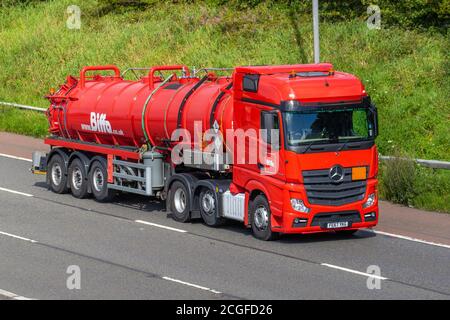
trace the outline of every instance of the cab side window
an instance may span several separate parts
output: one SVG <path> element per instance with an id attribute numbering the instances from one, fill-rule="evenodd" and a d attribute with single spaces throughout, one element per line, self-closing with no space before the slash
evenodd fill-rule
<path id="1" fill-rule="evenodd" d="M 271 145 L 276 148 L 279 148 L 280 144 L 280 133 L 279 118 L 277 113 L 272 112 L 262 111 L 261 114 L 261 129 L 266 130 L 266 135 L 263 130 L 262 135 L 262 140 Z"/>

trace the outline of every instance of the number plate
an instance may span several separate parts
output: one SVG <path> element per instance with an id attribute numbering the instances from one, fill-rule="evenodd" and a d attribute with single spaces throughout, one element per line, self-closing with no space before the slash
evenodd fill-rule
<path id="1" fill-rule="evenodd" d="M 327 223 L 325 227 L 328 229 L 342 228 L 349 227 L 349 223 L 348 221 L 344 221 L 342 222 L 335 222 Z"/>

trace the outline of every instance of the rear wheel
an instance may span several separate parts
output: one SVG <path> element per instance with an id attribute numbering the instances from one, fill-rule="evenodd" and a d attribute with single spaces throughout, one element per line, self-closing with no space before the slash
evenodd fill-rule
<path id="1" fill-rule="evenodd" d="M 73 196 L 80 199 L 85 198 L 88 194 L 88 181 L 86 169 L 84 163 L 80 159 L 76 158 L 72 162 L 69 167 L 68 174 L 69 181 L 71 192 Z"/>
<path id="2" fill-rule="evenodd" d="M 200 213 L 202 217 L 205 224 L 212 227 L 217 227 L 223 224 L 225 220 L 222 218 L 218 217 L 217 210 L 218 210 L 218 206 L 214 192 L 211 189 L 203 188 L 200 193 L 199 198 L 199 203 Z"/>
<path id="3" fill-rule="evenodd" d="M 259 239 L 266 241 L 274 240 L 279 237 L 279 233 L 273 232 L 271 229 L 271 213 L 269 204 L 265 196 L 259 194 L 253 201 L 251 205 L 251 225 L 254 236 Z"/>
<path id="4" fill-rule="evenodd" d="M 188 191 L 186 187 L 183 183 L 179 181 L 175 181 L 171 186 L 169 192 L 168 202 L 170 210 L 172 213 L 172 218 L 179 222 L 188 222 L 190 219 L 190 202 L 189 195 Z"/>
<path id="5" fill-rule="evenodd" d="M 106 168 L 102 162 L 96 160 L 92 165 L 89 174 L 89 182 L 91 187 L 92 193 L 96 200 L 100 202 L 108 202 L 113 199 L 115 195 L 115 191 L 108 188 L 107 176 L 107 172 Z"/>
<path id="6" fill-rule="evenodd" d="M 59 154 L 56 154 L 51 157 L 48 167 L 47 178 L 50 185 L 50 189 L 54 192 L 60 194 L 67 193 L 68 189 L 67 184 L 67 168 L 65 163 L 63 159 Z"/>

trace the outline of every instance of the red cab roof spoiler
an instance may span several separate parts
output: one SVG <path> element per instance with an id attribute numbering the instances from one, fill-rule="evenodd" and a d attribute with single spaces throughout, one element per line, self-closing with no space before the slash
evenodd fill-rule
<path id="1" fill-rule="evenodd" d="M 333 65 L 330 63 L 320 63 L 318 64 L 303 64 L 289 65 L 267 66 L 244 66 L 236 67 L 235 71 L 238 73 L 259 74 L 263 75 L 264 74 L 286 73 L 301 72 L 328 72 L 333 70 Z"/>

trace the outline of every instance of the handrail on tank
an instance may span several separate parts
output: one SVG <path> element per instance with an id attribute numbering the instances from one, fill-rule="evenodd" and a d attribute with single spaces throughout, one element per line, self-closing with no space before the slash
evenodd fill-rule
<path id="1" fill-rule="evenodd" d="M 212 67 L 210 68 L 204 68 L 198 69 L 193 72 L 193 76 L 195 76 L 200 72 L 204 72 L 208 73 L 210 71 L 232 71 L 236 68 L 228 68 L 226 67 L 222 68 Z"/>
<path id="2" fill-rule="evenodd" d="M 189 68 L 185 65 L 170 65 L 168 66 L 155 66 L 150 69 L 149 74 L 149 87 L 152 88 L 154 87 L 154 73 L 158 71 L 180 70 L 184 71 L 184 76 L 188 77 L 190 76 L 190 72 Z"/>
<path id="3" fill-rule="evenodd" d="M 121 77 L 124 78 L 126 74 L 130 71 L 134 74 L 137 80 L 139 80 L 139 78 L 135 71 L 146 71 L 151 69 L 151 67 L 131 67 L 129 68 L 128 68 L 121 73 Z"/>
<path id="4" fill-rule="evenodd" d="M 86 72 L 91 71 L 99 71 L 110 70 L 114 71 L 115 75 L 115 77 L 120 78 L 120 71 L 118 67 L 113 65 L 108 65 L 104 66 L 91 66 L 83 67 L 80 73 L 80 78 L 79 82 L 81 88 L 84 88 L 86 81 Z"/>

